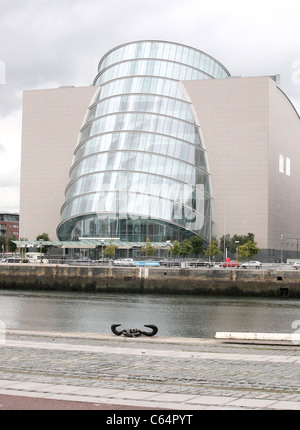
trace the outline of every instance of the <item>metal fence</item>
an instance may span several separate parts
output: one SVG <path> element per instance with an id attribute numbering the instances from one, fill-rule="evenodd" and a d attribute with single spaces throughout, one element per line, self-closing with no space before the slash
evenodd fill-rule
<path id="1" fill-rule="evenodd" d="M 241 266 L 242 262 L 240 262 L 240 267 L 225 267 L 227 268 L 220 267 L 221 262 L 214 262 L 180 259 L 171 259 L 157 260 L 153 259 L 143 260 L 139 260 L 132 262 L 123 262 L 125 263 L 116 265 L 114 260 L 105 258 L 98 260 L 81 259 L 59 258 L 47 258 L 47 264 L 42 261 L 31 262 L 27 262 L 23 259 L 12 261 L 14 259 L 8 259 L 8 262 L 4 257 L 0 261 L 0 265 L 11 264 L 20 264 L 20 263 L 32 265 L 39 265 L 43 264 L 56 265 L 81 266 L 96 267 L 104 267 L 108 266 L 112 267 L 134 267 L 138 263 L 143 263 L 146 267 L 148 262 L 150 267 L 161 267 L 195 269 L 204 269 L 209 270 L 213 269 L 224 270 L 265 270 L 269 271 L 276 270 L 294 270 L 293 266 L 293 262 L 285 263 L 262 263 L 262 266 L 258 269 L 253 267 L 243 269 Z M 160 264 L 156 266 L 154 262 Z"/>

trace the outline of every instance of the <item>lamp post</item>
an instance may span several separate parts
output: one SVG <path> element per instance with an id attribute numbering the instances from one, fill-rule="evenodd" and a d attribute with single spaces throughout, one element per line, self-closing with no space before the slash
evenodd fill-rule
<path id="1" fill-rule="evenodd" d="M 236 245 L 237 244 L 236 248 L 237 258 L 237 263 L 238 261 L 238 249 L 240 241 L 235 241 Z"/>
<path id="2" fill-rule="evenodd" d="M 168 259 L 169 255 L 169 249 L 171 245 L 171 241 L 170 240 L 166 240 L 166 259 Z"/>
<path id="3" fill-rule="evenodd" d="M 300 238 L 288 238 L 286 239 L 292 240 L 296 240 L 297 252 L 296 256 L 297 254 L 297 261 L 298 259 L 298 255 L 299 241 Z"/>
<path id="4" fill-rule="evenodd" d="M 41 253 L 40 258 L 40 263 L 42 263 L 42 251 L 43 239 L 39 239 L 40 246 L 39 244 L 40 248 L 40 255 Z"/>
<path id="5" fill-rule="evenodd" d="M 104 239 L 101 239 L 101 257 L 103 261 L 103 253 Z"/>

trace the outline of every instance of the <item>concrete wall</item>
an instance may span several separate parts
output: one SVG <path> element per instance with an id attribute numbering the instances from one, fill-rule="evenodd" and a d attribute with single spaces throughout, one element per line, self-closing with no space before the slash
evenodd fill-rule
<path id="1" fill-rule="evenodd" d="M 296 241 L 287 238 L 300 238 L 300 158 L 300 120 L 293 106 L 283 92 L 270 79 L 269 86 L 269 97 L 270 101 L 269 112 L 269 189 L 268 198 L 269 210 L 268 233 L 269 238 L 268 243 L 270 248 L 280 249 L 281 234 L 283 237 L 282 249 L 296 251 Z M 284 172 L 279 172 L 279 157 L 280 153 L 284 158 Z M 290 176 L 286 171 L 286 163 L 287 157 L 290 161 Z"/>
<path id="2" fill-rule="evenodd" d="M 0 265 L 0 289 L 8 289 L 81 291 L 104 292 L 117 292 L 163 294 L 186 294 L 263 297 L 300 297 L 300 272 L 292 270 L 254 270 L 212 270 L 169 268 L 145 268 L 93 267 L 73 267 L 61 265 L 26 265 Z"/>
<path id="3" fill-rule="evenodd" d="M 56 228 L 60 220 L 60 210 L 64 200 L 64 194 L 69 177 L 69 170 L 71 166 L 73 153 L 77 142 L 78 135 L 88 107 L 97 87 L 90 86 L 88 87 L 72 87 L 43 90 L 35 90 L 25 91 L 23 97 L 22 155 L 21 168 L 20 201 L 20 236 L 29 240 L 35 240 L 36 236 L 44 232 L 49 234 L 50 240 L 57 240 L 56 233 Z"/>
<path id="4" fill-rule="evenodd" d="M 254 233 L 259 247 L 268 248 L 268 102 L 269 78 L 228 78 L 224 79 L 197 81 L 187 81 L 183 82 L 196 111 L 203 136 L 204 145 L 206 149 L 212 187 L 214 225 L 214 234 L 219 238 L 225 234 L 241 234 Z"/>
<path id="5" fill-rule="evenodd" d="M 202 81 L 191 81 L 183 82 L 196 111 L 207 153 L 208 163 L 211 175 L 215 228 L 214 234 L 219 238 L 225 234 L 241 234 L 254 233 L 259 247 L 263 249 L 281 249 L 281 233 L 286 237 L 300 237 L 300 201 L 298 197 L 300 192 L 300 122 L 299 117 L 292 104 L 279 88 L 274 80 L 268 77 L 253 77 L 249 78 L 232 78 Z M 279 153 L 291 160 L 291 176 L 279 172 Z M 296 241 L 292 249 L 291 241 L 284 239 L 283 249 L 296 251 Z"/>

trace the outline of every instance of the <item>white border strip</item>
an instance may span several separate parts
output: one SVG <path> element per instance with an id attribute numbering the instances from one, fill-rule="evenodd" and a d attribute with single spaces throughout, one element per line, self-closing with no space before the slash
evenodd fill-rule
<path id="1" fill-rule="evenodd" d="M 285 341 L 300 342 L 300 334 L 298 333 L 256 333 L 234 332 L 216 332 L 215 339 L 225 339 L 248 340 L 257 340 L 278 341 Z"/>

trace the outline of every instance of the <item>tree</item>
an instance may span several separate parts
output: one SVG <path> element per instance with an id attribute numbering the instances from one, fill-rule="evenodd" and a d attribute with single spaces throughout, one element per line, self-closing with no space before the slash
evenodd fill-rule
<path id="1" fill-rule="evenodd" d="M 118 248 L 115 244 L 114 246 L 111 240 L 110 243 L 110 244 L 104 248 L 103 254 L 108 257 L 113 258 L 115 255 L 116 249 Z"/>
<path id="2" fill-rule="evenodd" d="M 255 243 L 254 241 L 254 237 L 255 237 L 253 233 L 249 233 L 246 235 L 240 235 L 236 234 L 231 237 L 228 233 L 225 237 L 225 246 L 230 253 L 235 254 L 237 246 L 241 247 L 241 245 L 243 245 L 248 242 Z M 223 253 L 224 247 L 224 236 L 222 236 L 220 240 L 220 247 Z"/>
<path id="3" fill-rule="evenodd" d="M 233 254 L 237 253 L 236 252 L 236 251 L 238 245 L 239 247 L 244 244 L 247 240 L 247 236 L 239 235 L 235 234 L 231 239 L 229 245 L 229 251 Z"/>
<path id="4" fill-rule="evenodd" d="M 7 245 L 7 247 L 9 252 L 15 252 L 17 248 L 17 245 L 12 241 L 15 240 L 15 237 L 11 238 L 8 238 Z"/>
<path id="5" fill-rule="evenodd" d="M 0 238 L 0 252 L 3 253 L 6 251 L 11 252 L 15 252 L 17 248 L 17 245 L 12 241 L 17 239 L 13 236 L 8 238 L 3 235 L 1 235 Z"/>
<path id="6" fill-rule="evenodd" d="M 256 245 L 257 245 L 256 242 L 253 242 L 249 240 L 249 241 L 244 244 L 239 246 L 238 249 L 238 251 L 239 259 L 243 260 L 250 259 L 257 254 L 260 250 Z"/>
<path id="7" fill-rule="evenodd" d="M 193 247 L 190 241 L 186 239 L 185 240 L 184 239 L 180 245 L 180 255 L 184 257 L 188 257 L 187 256 L 193 253 Z"/>
<path id="8" fill-rule="evenodd" d="M 221 252 L 221 251 L 216 240 L 212 240 L 210 245 L 207 248 L 205 252 L 205 256 L 212 257 L 214 257 L 222 253 Z"/>
<path id="9" fill-rule="evenodd" d="M 47 233 L 43 233 L 39 235 L 36 237 L 36 240 L 50 241 L 49 236 Z"/>
<path id="10" fill-rule="evenodd" d="M 178 256 L 180 253 L 180 245 L 178 241 L 176 240 L 174 241 L 172 246 L 170 246 L 169 250 L 170 254 L 174 257 Z"/>
<path id="11" fill-rule="evenodd" d="M 224 240 L 225 242 L 225 248 L 228 249 L 229 249 L 230 243 L 231 242 L 230 235 L 228 234 L 224 235 L 220 238 L 220 248 L 222 251 L 223 253 L 224 249 Z"/>
<path id="12" fill-rule="evenodd" d="M 156 247 L 150 243 L 150 239 L 148 238 L 146 239 L 146 243 L 145 245 L 141 247 L 141 251 L 145 253 L 146 256 L 150 256 L 154 254 L 156 250 Z"/>
<path id="13" fill-rule="evenodd" d="M 199 256 L 203 254 L 203 239 L 199 236 L 194 235 L 190 240 L 189 238 L 189 242 L 191 243 L 193 249 L 192 254 L 198 255 Z"/>
<path id="14" fill-rule="evenodd" d="M 6 249 L 6 240 L 5 236 L 1 235 L 0 236 L 0 252 L 4 253 Z"/>
<path id="15" fill-rule="evenodd" d="M 47 233 L 43 233 L 39 235 L 36 238 L 37 241 L 50 241 L 49 236 Z M 48 252 L 49 247 L 45 246 L 43 247 L 41 247 L 41 252 L 46 253 Z"/>

